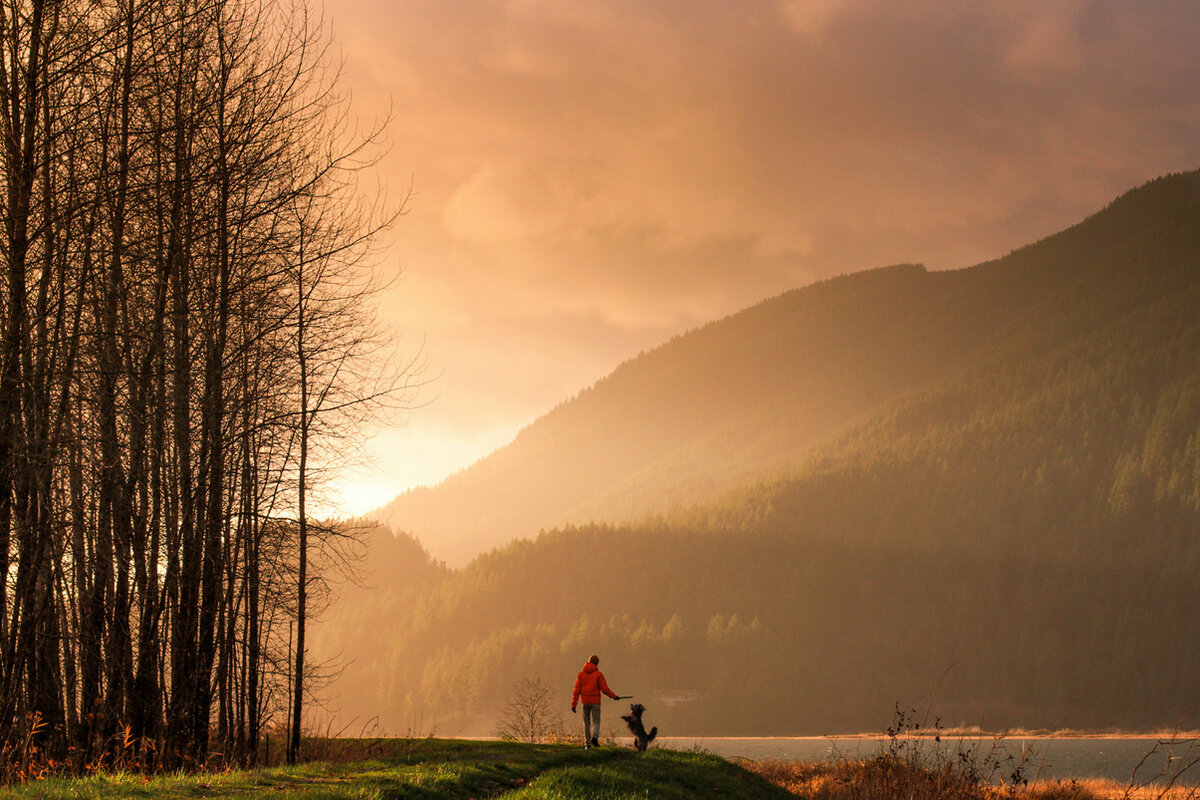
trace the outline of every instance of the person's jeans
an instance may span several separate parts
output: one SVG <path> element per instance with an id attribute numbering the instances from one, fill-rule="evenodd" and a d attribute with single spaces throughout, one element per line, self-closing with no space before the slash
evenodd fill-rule
<path id="1" fill-rule="evenodd" d="M 582 707 L 583 709 L 583 720 L 585 735 L 585 744 L 598 743 L 598 739 L 600 731 L 601 711 L 601 706 L 598 704 L 593 705 L 584 703 Z"/>

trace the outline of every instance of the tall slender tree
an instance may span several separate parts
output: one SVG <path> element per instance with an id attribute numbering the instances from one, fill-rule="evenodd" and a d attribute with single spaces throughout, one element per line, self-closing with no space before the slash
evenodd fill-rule
<path id="1" fill-rule="evenodd" d="M 401 367 L 387 384 L 363 379 L 374 356 L 363 260 L 395 214 L 356 204 L 355 176 L 375 135 L 353 137 L 325 48 L 326 36 L 302 3 L 280 4 L 257 0 L 0 0 L 0 218 L 0 746 L 34 731 L 51 747 L 75 746 L 79 764 L 103 762 L 124 729 L 144 758 L 179 764 L 204 761 L 215 733 L 222 752 L 253 761 L 265 722 L 285 710 L 293 715 L 296 754 L 305 693 L 304 626 L 314 574 L 312 551 L 328 541 L 308 520 L 326 441 L 347 435 L 358 414 L 403 383 Z M 285 640 L 289 621 L 300 634 L 295 650 Z"/>

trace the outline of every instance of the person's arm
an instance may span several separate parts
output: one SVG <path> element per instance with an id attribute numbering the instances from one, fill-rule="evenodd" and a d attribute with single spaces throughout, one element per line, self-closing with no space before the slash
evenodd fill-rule
<path id="1" fill-rule="evenodd" d="M 619 696 L 610 690 L 605 678 L 602 673 L 599 676 L 599 686 L 602 692 L 614 700 L 620 700 Z"/>
<path id="2" fill-rule="evenodd" d="M 581 692 L 581 676 L 578 676 L 574 686 L 571 703 L 571 709 L 574 714 Z"/>

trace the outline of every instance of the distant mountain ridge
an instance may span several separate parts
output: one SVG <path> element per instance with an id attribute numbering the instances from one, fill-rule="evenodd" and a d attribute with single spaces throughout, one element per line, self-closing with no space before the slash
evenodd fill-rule
<path id="1" fill-rule="evenodd" d="M 621 421 L 608 404 L 653 378 L 662 381 L 657 401 L 621 406 L 634 431 L 665 419 L 685 444 L 614 481 L 614 495 L 656 482 L 688 446 L 754 478 L 653 519 L 617 525 L 570 524 L 489 552 L 456 571 L 434 562 L 413 539 L 381 530 L 370 558 L 376 590 L 350 592 L 320 628 L 321 651 L 353 659 L 340 685 L 344 714 L 377 715 L 394 731 L 423 718 L 450 732 L 489 733 L 506 688 L 524 677 L 544 680 L 563 705 L 575 671 L 589 653 L 602 653 L 610 683 L 638 695 L 670 735 L 812 735 L 883 728 L 894 705 L 927 710 L 956 726 L 1147 730 L 1200 728 L 1200 631 L 1195 583 L 1200 571 L 1200 192 L 1200 172 L 1162 178 L 1127 194 L 1075 227 L 978 267 L 940 274 L 906 266 L 832 280 L 773 299 L 633 360 L 591 392 L 547 416 L 556 426 L 578 419 Z M 758 387 L 745 404 L 682 391 L 719 371 L 729 387 Z M 673 420 L 680 397 L 691 397 L 709 429 Z M 555 436 L 581 435 L 538 423 L 527 432 L 554 454 Z M 747 349 L 746 334 L 770 331 L 782 342 Z M 763 467 L 780 449 L 797 456 L 785 468 Z M 772 435 L 797 437 L 772 449 Z"/>
<path id="2" fill-rule="evenodd" d="M 910 264 L 850 274 L 796 289 L 678 337 L 623 364 L 605 378 L 528 426 L 511 443 L 435 487 L 405 492 L 376 515 L 394 529 L 411 531 L 437 556 L 456 566 L 487 549 L 560 525 L 593 521 L 626 522 L 710 501 L 728 491 L 802 468 L 812 448 L 846 425 L 869 416 L 900 397 L 946 380 L 977 363 L 1020 353 L 1095 322 L 1078 314 L 1104 314 L 1154 287 L 1132 287 L 1080 311 L 1075 299 L 1099 292 L 1136 258 L 1137 251 L 1163 238 L 1164 227 L 1194 210 L 1196 173 L 1165 177 L 1128 193 L 1082 223 L 1007 256 L 966 269 L 932 273 Z"/>

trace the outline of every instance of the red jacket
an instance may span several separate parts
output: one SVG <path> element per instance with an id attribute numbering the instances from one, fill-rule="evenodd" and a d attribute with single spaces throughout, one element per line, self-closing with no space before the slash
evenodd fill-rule
<path id="1" fill-rule="evenodd" d="M 574 687 L 571 704 L 573 709 L 580 699 L 587 705 L 597 705 L 601 703 L 601 692 L 613 699 L 618 699 L 617 695 L 610 690 L 604 676 L 599 670 L 598 666 L 588 661 L 583 667 L 577 677 Z"/>

